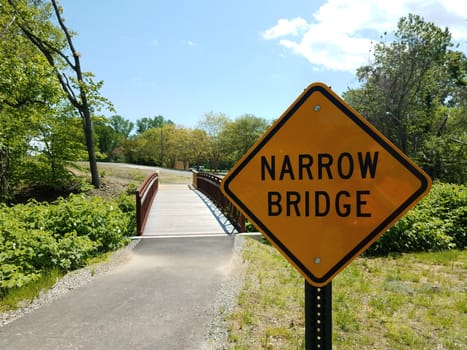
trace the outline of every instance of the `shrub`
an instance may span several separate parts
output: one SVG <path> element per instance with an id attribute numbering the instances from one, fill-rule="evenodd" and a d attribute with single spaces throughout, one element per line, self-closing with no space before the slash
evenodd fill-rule
<path id="1" fill-rule="evenodd" d="M 435 182 L 429 194 L 416 206 L 412 209 L 392 227 L 376 242 L 367 250 L 366 254 L 373 255 L 378 255 L 396 252 L 401 253 L 406 252 L 429 251 L 435 251 L 449 249 L 464 249 L 467 244 L 467 188 L 462 185 L 448 184 Z"/>
<path id="2" fill-rule="evenodd" d="M 95 242 L 99 252 L 105 252 L 114 250 L 119 248 L 129 241 L 127 239 L 129 231 L 131 219 L 127 212 L 121 210 L 118 201 L 106 201 L 100 197 L 87 197 L 83 195 L 71 195 L 67 200 L 59 199 L 56 205 L 50 206 L 50 211 L 41 219 L 45 220 L 40 224 L 47 230 L 50 230 L 55 237 L 64 237 L 70 233 L 75 232 L 77 236 L 87 236 L 91 241 Z"/>
<path id="3" fill-rule="evenodd" d="M 66 271 L 72 270 L 84 266 L 88 259 L 104 252 L 112 251 L 125 245 L 136 230 L 135 219 L 135 205 L 127 195 L 111 201 L 106 201 L 99 197 L 87 197 L 83 195 L 72 195 L 68 200 L 60 199 L 52 204 L 40 203 L 34 201 L 9 207 L 0 204 L 0 296 L 5 295 L 7 289 L 21 287 L 37 279 L 43 274 L 55 269 Z"/>

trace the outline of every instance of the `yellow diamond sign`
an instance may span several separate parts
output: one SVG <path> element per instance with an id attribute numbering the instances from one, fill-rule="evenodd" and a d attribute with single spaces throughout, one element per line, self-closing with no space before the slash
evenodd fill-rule
<path id="1" fill-rule="evenodd" d="M 222 182 L 222 191 L 298 270 L 310 284 L 318 287 L 328 284 L 335 275 L 366 249 L 381 235 L 428 192 L 431 186 L 431 179 L 367 121 L 324 84 L 315 82 L 307 88 L 288 109 L 237 163 Z"/>

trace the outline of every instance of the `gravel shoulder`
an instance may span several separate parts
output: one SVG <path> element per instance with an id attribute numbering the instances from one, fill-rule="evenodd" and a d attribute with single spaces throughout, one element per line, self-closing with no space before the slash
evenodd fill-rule
<path id="1" fill-rule="evenodd" d="M 218 290 L 215 299 L 213 303 L 214 315 L 209 326 L 204 343 L 200 350 L 224 350 L 229 349 L 228 330 L 228 317 L 234 312 L 237 305 L 237 300 L 238 294 L 242 289 L 244 281 L 244 276 L 247 266 L 242 257 L 242 252 L 244 237 L 237 236 L 235 240 L 235 247 L 230 267 L 228 273 L 228 277 Z"/>

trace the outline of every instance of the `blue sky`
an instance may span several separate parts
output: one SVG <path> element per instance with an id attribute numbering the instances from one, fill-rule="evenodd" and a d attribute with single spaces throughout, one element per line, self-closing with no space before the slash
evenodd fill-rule
<path id="1" fill-rule="evenodd" d="M 394 31 L 399 18 L 410 13 L 416 13 L 444 28 L 448 26 L 461 50 L 467 53 L 467 0 L 328 0 L 324 1 L 278 0 L 222 1 L 218 0 L 176 1 L 144 0 L 62 0 L 66 24 L 77 33 L 74 44 L 81 53 L 83 69 L 94 73 L 97 80 L 104 80 L 102 94 L 113 102 L 118 114 L 130 120 L 160 115 L 186 127 L 193 127 L 207 112 L 224 113 L 232 118 L 248 113 L 271 120 L 279 117 L 303 90 L 312 82 L 321 81 L 329 85 L 339 94 L 358 85 L 354 69 L 369 62 L 371 45 L 384 31 Z"/>

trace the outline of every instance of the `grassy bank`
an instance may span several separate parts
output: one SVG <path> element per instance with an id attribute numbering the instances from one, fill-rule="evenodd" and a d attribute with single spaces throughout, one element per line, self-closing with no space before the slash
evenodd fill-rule
<path id="1" fill-rule="evenodd" d="M 338 349 L 467 349 L 467 337 L 465 331 L 467 327 L 467 251 L 447 251 L 434 253 L 407 254 L 381 258 L 359 258 L 333 280 L 333 346 Z M 248 263 L 244 288 L 239 294 L 238 307 L 229 320 L 231 349 L 304 349 L 304 280 L 275 249 L 268 245 L 249 239 L 246 244 L 243 257 Z"/>
<path id="2" fill-rule="evenodd" d="M 154 168 L 142 166 L 137 168 L 126 167 L 124 164 L 103 163 L 99 163 L 98 167 L 100 174 L 105 184 L 106 181 L 113 182 L 122 182 L 126 184 L 133 184 L 137 186 L 149 175 L 154 172 Z M 192 184 L 192 173 L 188 171 L 176 171 L 169 169 L 160 168 L 159 172 L 160 176 L 159 183 L 166 184 Z"/>

